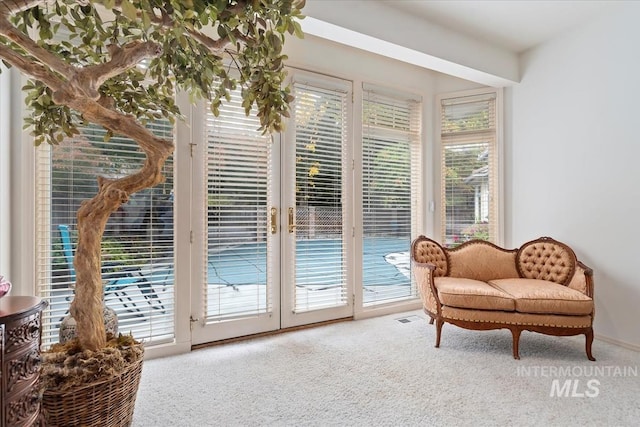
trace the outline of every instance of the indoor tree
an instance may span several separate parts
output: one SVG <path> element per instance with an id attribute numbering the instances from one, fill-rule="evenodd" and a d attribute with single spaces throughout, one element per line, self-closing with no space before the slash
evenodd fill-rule
<path id="1" fill-rule="evenodd" d="M 7 66 L 15 68 L 31 78 L 24 88 L 30 113 L 26 120 L 37 145 L 43 143 L 56 144 L 79 133 L 79 128 L 91 122 L 106 128 L 105 144 L 115 133 L 133 139 L 146 156 L 143 166 L 136 172 L 120 178 L 98 177 L 98 192 L 94 197 L 83 202 L 77 213 L 78 240 L 74 264 L 76 271 L 75 297 L 70 310 L 77 323 L 77 334 L 81 349 L 98 350 L 106 345 L 102 303 L 103 289 L 101 274 L 101 241 L 108 218 L 134 193 L 163 182 L 162 166 L 174 149 L 173 141 L 156 136 L 144 125 L 151 120 L 168 120 L 172 122 L 181 116 L 174 99 L 177 91 L 187 92 L 192 101 L 207 99 L 214 114 L 218 114 L 221 103 L 229 99 L 229 91 L 240 85 L 245 113 L 256 110 L 264 133 L 281 131 L 283 116 L 288 116 L 289 104 L 293 98 L 283 83 L 285 76 L 282 48 L 287 34 L 301 35 L 299 22 L 304 0 L 107 0 L 85 1 L 55 0 L 0 0 L 0 57 Z"/>

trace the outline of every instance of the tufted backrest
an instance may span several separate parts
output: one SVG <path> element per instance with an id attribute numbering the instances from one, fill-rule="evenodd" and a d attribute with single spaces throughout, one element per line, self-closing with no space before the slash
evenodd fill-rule
<path id="1" fill-rule="evenodd" d="M 429 263 L 435 265 L 434 276 L 438 277 L 441 276 L 446 276 L 448 273 L 448 261 L 444 249 L 436 242 L 424 236 L 417 237 L 412 244 L 412 249 L 411 256 L 414 261 L 421 263 Z"/>
<path id="2" fill-rule="evenodd" d="M 515 278 L 519 277 L 515 262 L 517 250 L 513 249 L 503 249 L 489 242 L 481 240 L 470 240 L 454 248 L 446 248 L 449 264 L 448 276 L 466 278 L 483 281 L 487 281 L 496 279 Z"/>
<path id="3" fill-rule="evenodd" d="M 552 281 L 559 284 L 568 285 L 572 278 L 575 271 L 577 261 L 576 256 L 572 249 L 566 245 L 551 238 L 547 237 L 540 238 L 526 243 L 520 247 L 516 256 L 516 265 L 520 277 L 534 279 L 538 279 Z"/>

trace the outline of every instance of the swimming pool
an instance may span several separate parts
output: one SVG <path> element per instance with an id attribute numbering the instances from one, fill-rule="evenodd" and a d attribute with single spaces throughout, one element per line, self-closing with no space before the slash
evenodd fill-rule
<path id="1" fill-rule="evenodd" d="M 249 243 L 239 245 L 216 252 L 210 252 L 208 258 L 207 282 L 211 285 L 221 285 L 234 286 L 267 284 L 267 252 L 266 243 Z M 364 238 L 362 261 L 363 268 L 362 281 L 363 286 L 410 285 L 409 255 L 410 240 L 406 239 L 384 238 Z M 343 259 L 342 241 L 338 239 L 305 239 L 296 241 L 296 263 L 295 270 L 297 286 L 329 286 L 343 283 L 342 270 Z"/>

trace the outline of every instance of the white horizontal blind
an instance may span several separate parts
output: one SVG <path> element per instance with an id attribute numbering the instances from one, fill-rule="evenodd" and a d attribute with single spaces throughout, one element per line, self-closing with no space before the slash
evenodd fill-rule
<path id="1" fill-rule="evenodd" d="M 482 95 L 445 99 L 441 101 L 442 182 L 443 218 L 442 241 L 450 247 L 471 239 L 480 239 L 495 242 L 496 230 L 497 195 L 496 178 L 497 163 L 496 156 L 496 93 L 492 92 Z"/>
<path id="2" fill-rule="evenodd" d="M 416 297 L 417 291 L 411 280 L 409 255 L 411 242 L 417 223 L 421 129 L 421 103 L 418 97 L 365 87 L 363 103 L 363 219 L 363 300 L 365 305 L 377 304 L 399 299 Z"/>
<path id="3" fill-rule="evenodd" d="M 134 141 L 116 136 L 104 142 L 105 129 L 94 125 L 87 125 L 76 138 L 64 140 L 55 147 L 42 146 L 38 148 L 36 203 L 37 268 L 38 294 L 50 303 L 43 316 L 43 343 L 47 345 L 57 342 L 60 321 L 68 314 L 75 278 L 72 259 L 77 241 L 76 212 L 81 202 L 94 196 L 97 191 L 97 176 L 116 178 L 128 175 L 140 168 L 145 157 Z M 166 161 L 163 171 L 166 181 L 159 186 L 136 193 L 108 221 L 102 243 L 102 267 L 106 304 L 118 313 L 119 331 L 151 344 L 169 341 L 174 338 L 174 285 L 173 272 L 174 260 L 173 237 L 173 157 Z M 167 121 L 147 125 L 156 136 L 172 139 L 173 128 Z"/>
<path id="4" fill-rule="evenodd" d="M 271 252 L 271 234 L 267 232 L 267 207 L 271 205 L 271 156 L 272 146 L 270 138 L 258 131 L 260 121 L 253 110 L 249 116 L 245 114 L 239 89 L 231 91 L 231 100 L 222 104 L 218 118 L 208 111 L 206 120 L 207 150 L 206 167 L 207 205 L 205 209 L 207 230 L 207 251 L 204 252 L 207 282 L 203 288 L 206 303 L 205 314 L 208 322 L 266 313 L 272 311 L 270 272 L 268 268 Z"/>
<path id="5" fill-rule="evenodd" d="M 295 313 L 347 305 L 345 264 L 343 206 L 343 180 L 345 166 L 344 162 L 347 139 L 347 92 L 341 88 L 316 84 L 296 82 L 293 87 L 296 98 L 294 109 L 296 156 L 295 174 L 296 210 L 295 214 L 296 232 L 295 253 L 290 255 L 295 259 L 294 288 Z"/>

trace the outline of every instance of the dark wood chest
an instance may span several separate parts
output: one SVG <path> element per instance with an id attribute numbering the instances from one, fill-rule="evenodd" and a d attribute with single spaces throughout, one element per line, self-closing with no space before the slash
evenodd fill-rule
<path id="1" fill-rule="evenodd" d="M 0 376 L 1 387 L 0 396 L 0 427 L 14 427 L 31 426 L 39 423 L 40 407 L 39 381 L 41 360 L 40 355 L 40 336 L 41 312 L 47 304 L 41 298 L 26 296 L 8 296 L 0 299 L 0 343 L 1 347 L 0 358 L 1 367 Z"/>

